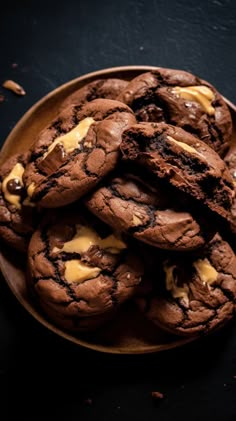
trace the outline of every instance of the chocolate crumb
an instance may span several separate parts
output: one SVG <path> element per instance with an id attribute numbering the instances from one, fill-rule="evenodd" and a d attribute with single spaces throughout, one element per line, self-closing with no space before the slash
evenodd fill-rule
<path id="1" fill-rule="evenodd" d="M 152 398 L 155 400 L 163 399 L 164 398 L 164 394 L 158 391 L 152 391 L 151 394 Z"/>
<path id="2" fill-rule="evenodd" d="M 3 103 L 5 99 L 4 95 L 0 94 L 0 104 L 2 101 Z"/>
<path id="3" fill-rule="evenodd" d="M 87 398 L 86 400 L 85 398 L 85 403 L 90 406 L 91 406 L 93 402 L 91 398 Z"/>
<path id="4" fill-rule="evenodd" d="M 234 375 L 233 378 L 236 379 L 236 375 Z"/>
<path id="5" fill-rule="evenodd" d="M 11 67 L 13 68 L 13 69 L 18 67 L 18 64 L 16 63 L 12 63 Z"/>
<path id="6" fill-rule="evenodd" d="M 24 96 L 26 93 L 22 86 L 21 86 L 17 83 L 12 80 L 7 80 L 1 85 L 5 88 L 10 90 L 16 94 L 22 96 Z"/>

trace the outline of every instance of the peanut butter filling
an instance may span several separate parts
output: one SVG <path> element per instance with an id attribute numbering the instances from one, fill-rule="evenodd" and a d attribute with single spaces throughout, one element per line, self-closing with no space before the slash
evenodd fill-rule
<path id="1" fill-rule="evenodd" d="M 203 155 L 194 148 L 191 146 L 183 142 L 179 141 L 178 141 L 172 137 L 171 136 L 167 136 L 168 140 L 179 146 L 179 147 L 192 154 L 194 154 L 200 156 L 200 157 L 205 159 Z"/>
<path id="2" fill-rule="evenodd" d="M 132 222 L 135 226 L 142 225 L 143 222 L 140 217 L 142 215 L 133 214 L 132 221 Z"/>
<path id="3" fill-rule="evenodd" d="M 10 172 L 7 177 L 5 177 L 3 181 L 1 186 L 4 197 L 6 201 L 7 201 L 19 209 L 21 208 L 21 197 L 20 195 L 11 193 L 8 189 L 8 183 L 13 180 L 17 180 L 17 184 L 20 185 L 23 189 L 23 182 L 22 177 L 24 172 L 24 168 L 22 164 L 18 163 L 17 163 Z"/>
<path id="4" fill-rule="evenodd" d="M 65 270 L 64 275 L 67 282 L 72 283 L 76 282 L 79 283 L 83 281 L 97 277 L 101 271 L 102 270 L 98 267 L 93 267 L 83 264 L 79 259 L 76 259 L 65 262 Z"/>
<path id="5" fill-rule="evenodd" d="M 36 187 L 36 184 L 33 182 L 28 186 L 27 191 L 27 195 L 31 198 L 33 194 Z"/>
<path id="6" fill-rule="evenodd" d="M 54 247 L 53 252 L 67 252 L 71 253 L 75 252 L 80 254 L 86 252 L 90 246 L 95 245 L 99 246 L 102 249 L 108 250 L 111 254 L 118 254 L 121 250 L 126 248 L 126 244 L 121 240 L 112 234 L 102 240 L 99 235 L 92 228 L 80 225 L 76 225 L 76 232 L 73 238 L 69 241 L 65 243 L 61 249 Z"/>
<path id="7" fill-rule="evenodd" d="M 126 248 L 126 244 L 121 240 L 112 234 L 107 237 L 103 239 L 96 233 L 96 231 L 89 227 L 80 225 L 76 225 L 76 232 L 73 238 L 69 241 L 64 243 L 63 248 L 53 247 L 53 253 L 67 252 L 70 253 L 77 253 L 81 254 L 87 252 L 91 245 L 98 246 L 102 249 L 106 250 L 113 254 L 118 254 L 121 250 Z M 85 264 L 79 259 L 73 259 L 65 262 L 65 270 L 64 274 L 66 281 L 70 283 L 75 282 L 80 282 L 97 277 L 101 271 L 101 268 L 97 267 L 93 267 Z"/>
<path id="8" fill-rule="evenodd" d="M 198 102 L 206 113 L 211 116 L 215 114 L 215 110 L 213 106 L 211 104 L 215 97 L 213 92 L 207 87 L 203 85 L 198 85 L 200 86 L 193 86 L 181 87 L 177 86 L 171 90 L 171 91 L 179 97 L 192 101 Z"/>
<path id="9" fill-rule="evenodd" d="M 217 280 L 218 273 L 215 269 L 211 264 L 208 259 L 204 258 L 206 259 L 199 259 L 194 262 L 193 265 L 202 282 L 205 284 L 210 284 L 210 285 Z"/>
<path id="10" fill-rule="evenodd" d="M 165 278 L 166 288 L 171 294 L 173 298 L 182 299 L 186 302 L 187 306 L 189 303 L 189 299 L 188 294 L 189 290 L 188 286 L 184 283 L 183 287 L 178 287 L 176 283 L 176 279 L 174 275 L 174 271 L 176 267 L 176 265 L 169 265 L 166 261 L 163 266 L 163 267 L 165 274 Z"/>
<path id="11" fill-rule="evenodd" d="M 48 148 L 47 152 L 43 155 L 43 159 L 45 159 L 52 151 L 58 144 L 63 146 L 64 150 L 68 153 L 72 152 L 73 150 L 77 148 L 80 142 L 84 139 L 87 134 L 90 127 L 95 121 L 93 118 L 88 117 L 84 119 L 79 123 L 79 124 L 70 131 L 64 135 L 62 135 L 56 138 L 53 142 Z M 88 147 L 88 143 L 86 146 Z"/>

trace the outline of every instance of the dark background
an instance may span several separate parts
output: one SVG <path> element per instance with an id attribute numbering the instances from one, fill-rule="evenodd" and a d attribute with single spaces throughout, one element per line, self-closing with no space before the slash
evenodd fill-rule
<path id="1" fill-rule="evenodd" d="M 190 421 L 201 420 L 236 420 L 236 326 L 235 321 L 221 332 L 201 341 L 177 350 L 142 356 L 112 356 L 82 349 L 59 338 L 38 324 L 20 305 L 12 295 L 3 279 L 0 279 L 0 421 L 21 420 L 25 421 L 48 420 L 52 421 L 97 420 L 108 421 L 115 420 L 161 420 Z M 0 139 L 2 143 L 21 116 L 38 100 L 50 91 L 67 81 L 88 72 L 112 66 L 141 64 L 186 69 L 209 81 L 232 102 L 236 102 L 236 61 L 235 52 L 236 30 L 236 2 L 232 0 L 217 0 L 207 1 L 181 0 L 177 1 L 163 0 L 113 1 L 105 0 L 49 1 L 8 1 L 1 5 L 0 16 L 0 86 L 5 79 L 12 79 L 23 85 L 27 93 L 25 97 L 17 97 L 11 92 L 0 88 L 0 94 L 4 94 L 5 100 L 0 106 Z M 159 404 L 152 401 L 151 392 L 156 390 L 164 393 L 164 398 Z"/>

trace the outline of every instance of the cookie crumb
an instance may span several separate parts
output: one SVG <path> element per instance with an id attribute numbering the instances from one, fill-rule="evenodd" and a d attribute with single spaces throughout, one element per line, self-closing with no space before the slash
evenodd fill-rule
<path id="1" fill-rule="evenodd" d="M 236 379 L 236 375 L 234 375 L 233 378 Z"/>
<path id="2" fill-rule="evenodd" d="M 159 400 L 164 398 L 164 394 L 158 391 L 153 391 L 152 390 L 151 395 L 154 400 Z"/>
<path id="3" fill-rule="evenodd" d="M 24 96 L 26 93 L 22 86 L 21 86 L 17 83 L 12 80 L 7 80 L 1 85 L 5 88 L 10 90 L 16 94 L 22 96 Z"/>
<path id="4" fill-rule="evenodd" d="M 18 64 L 16 63 L 12 63 L 11 67 L 14 69 L 18 67 Z"/>
<path id="5" fill-rule="evenodd" d="M 91 406 L 93 402 L 91 398 L 87 398 L 86 400 L 85 398 L 85 404 L 86 404 L 90 406 Z"/>
<path id="6" fill-rule="evenodd" d="M 2 101 L 3 103 L 5 99 L 4 95 L 0 94 L 0 104 Z"/>

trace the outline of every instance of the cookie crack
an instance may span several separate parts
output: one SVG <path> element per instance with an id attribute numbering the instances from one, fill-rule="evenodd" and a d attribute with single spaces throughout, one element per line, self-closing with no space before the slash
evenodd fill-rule
<path id="1" fill-rule="evenodd" d="M 126 106 L 119 106 L 114 109 L 111 109 L 109 110 L 105 113 L 104 114 L 102 120 L 103 120 L 111 116 L 116 113 L 128 113 L 132 115 L 133 115 L 133 111 Z M 122 116 L 121 119 L 122 121 Z"/>
<path id="2" fill-rule="evenodd" d="M 48 145 L 42 145 L 38 151 L 34 149 L 35 150 L 32 150 L 31 156 L 29 162 L 30 163 L 36 164 L 36 161 L 39 159 L 37 158 L 41 158 L 41 157 L 44 153 L 45 152 L 47 151 L 48 147 Z M 52 142 L 54 140 L 53 138 Z M 55 136 L 56 138 L 56 135 Z"/>
<path id="3" fill-rule="evenodd" d="M 194 175 L 197 173 L 203 174 L 209 172 L 209 167 L 205 162 L 201 161 L 196 157 L 191 155 L 190 157 L 187 152 L 183 151 L 178 154 L 172 150 L 171 146 L 166 140 L 164 136 L 156 136 L 149 138 L 149 143 L 146 147 L 146 152 L 152 153 L 157 149 L 161 157 L 171 165 L 178 167 L 184 168 L 190 175 Z"/>
<path id="4" fill-rule="evenodd" d="M 208 128 L 211 140 L 213 144 L 214 145 L 217 141 L 217 139 L 214 133 L 214 129 L 218 136 L 218 140 L 219 140 L 221 145 L 224 145 L 224 137 L 222 132 L 219 127 L 215 124 L 215 121 L 207 122 Z"/>
<path id="5" fill-rule="evenodd" d="M 156 218 L 155 214 L 156 208 L 154 207 L 155 206 L 142 204 L 133 198 L 129 198 L 129 199 L 126 198 L 116 190 L 114 186 L 110 185 L 111 186 L 106 187 L 111 193 L 111 197 L 109 198 L 106 197 L 106 194 L 103 194 L 103 197 L 105 204 L 103 207 L 107 206 L 115 219 L 116 215 L 111 206 L 110 202 L 114 196 L 122 200 L 128 205 L 128 203 L 133 203 L 137 206 L 138 205 L 140 209 L 144 210 L 149 219 L 146 223 L 135 226 L 129 227 L 127 231 L 129 234 L 140 233 L 144 231 L 144 230 L 148 228 L 152 228 L 156 223 Z"/>
<path id="6" fill-rule="evenodd" d="M 209 329 L 210 331 L 210 326 L 211 322 L 217 319 L 217 321 L 221 321 L 220 325 L 221 324 L 225 322 L 225 320 L 220 320 L 218 315 L 223 307 L 227 304 L 226 303 L 222 303 L 216 308 L 211 308 L 211 309 L 213 312 L 214 313 L 210 316 L 208 318 L 204 323 L 199 324 L 196 322 L 191 325 L 191 327 L 187 326 L 185 326 L 183 322 L 176 324 L 176 327 L 181 328 L 181 330 L 188 330 L 195 327 L 203 327 L 203 330 L 198 333 L 199 334 L 204 335 Z M 188 321 L 192 321 L 191 320 L 188 316 Z M 217 323 L 217 326 L 219 326 L 219 323 Z M 233 312 L 232 315 L 229 316 L 233 316 Z M 186 320 L 185 318 L 184 323 Z"/>
<path id="7" fill-rule="evenodd" d="M 48 226 L 43 226 L 41 232 L 41 237 L 42 241 L 45 245 L 45 255 L 48 261 L 52 263 L 54 268 L 55 278 L 55 282 L 57 283 L 64 288 L 65 288 L 67 294 L 72 300 L 76 302 L 80 302 L 81 300 L 76 297 L 76 295 L 73 290 L 68 283 L 65 282 L 61 277 L 59 269 L 57 260 L 52 259 L 50 255 L 50 246 L 48 237 L 47 232 Z"/>
<path id="8" fill-rule="evenodd" d="M 110 291 L 111 296 L 111 300 L 114 307 L 116 307 L 118 304 L 118 300 L 116 295 L 118 287 L 118 280 L 111 274 L 109 275 L 111 280 L 112 280 L 112 287 Z"/>
<path id="9" fill-rule="evenodd" d="M 91 91 L 87 93 L 86 100 L 89 102 L 97 98 L 97 91 L 103 87 L 105 81 L 103 80 L 99 80 L 96 84 L 96 85 L 91 87 Z"/>

